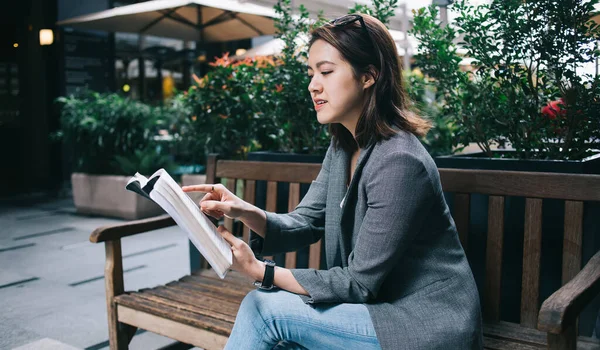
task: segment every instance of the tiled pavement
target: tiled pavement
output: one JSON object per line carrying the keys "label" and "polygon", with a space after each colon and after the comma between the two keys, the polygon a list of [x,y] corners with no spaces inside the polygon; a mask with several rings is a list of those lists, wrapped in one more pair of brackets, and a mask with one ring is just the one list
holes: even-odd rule
{"label": "tiled pavement", "polygon": [[[89,234],[98,226],[120,222],[120,220],[76,215],[71,199],[31,197],[0,200],[0,349],[108,349],[108,337],[103,273],[104,263],[104,244],[93,244],[88,241]],[[181,277],[189,272],[188,242],[184,233],[177,226],[123,239],[122,243],[126,290],[133,290],[165,283]],[[129,349],[157,349],[170,345],[174,341],[149,332],[143,332],[134,337]]]}

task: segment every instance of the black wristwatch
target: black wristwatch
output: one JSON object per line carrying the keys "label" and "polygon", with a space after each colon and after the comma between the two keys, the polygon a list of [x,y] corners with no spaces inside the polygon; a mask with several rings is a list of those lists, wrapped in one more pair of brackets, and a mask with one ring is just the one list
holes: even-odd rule
{"label": "black wristwatch", "polygon": [[255,281],[254,284],[255,286],[265,290],[270,290],[274,287],[273,283],[275,266],[275,262],[271,260],[266,259],[264,260],[265,264],[265,273],[262,282],[258,281]]}

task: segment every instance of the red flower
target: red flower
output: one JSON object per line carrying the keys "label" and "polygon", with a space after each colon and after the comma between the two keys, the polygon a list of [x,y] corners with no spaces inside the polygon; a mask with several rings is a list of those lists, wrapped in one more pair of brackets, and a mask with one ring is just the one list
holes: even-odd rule
{"label": "red flower", "polygon": [[276,89],[276,92],[280,93],[284,89],[282,84],[277,84],[275,85]]}
{"label": "red flower", "polygon": [[559,100],[552,101],[542,108],[541,111],[542,114],[550,119],[555,120],[559,115],[561,118],[565,118],[567,114],[566,105],[561,97]]}

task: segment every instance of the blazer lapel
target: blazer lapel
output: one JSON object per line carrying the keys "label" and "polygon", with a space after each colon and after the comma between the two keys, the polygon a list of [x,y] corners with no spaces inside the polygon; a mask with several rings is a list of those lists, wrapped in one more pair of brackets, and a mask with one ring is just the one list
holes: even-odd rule
{"label": "blazer lapel", "polygon": [[[353,233],[353,224],[347,225],[354,222],[349,218],[352,218],[356,200],[358,183],[361,177],[363,168],[373,149],[374,143],[371,144],[362,149],[351,181],[343,199],[343,203],[340,216],[340,222],[341,234],[339,235],[340,239],[340,245],[342,260],[342,264],[345,268],[347,264],[347,258],[351,250],[351,241]],[[346,181],[350,167],[350,156],[347,152],[343,152],[344,156],[342,170],[343,168],[343,177],[342,186],[345,187]]]}

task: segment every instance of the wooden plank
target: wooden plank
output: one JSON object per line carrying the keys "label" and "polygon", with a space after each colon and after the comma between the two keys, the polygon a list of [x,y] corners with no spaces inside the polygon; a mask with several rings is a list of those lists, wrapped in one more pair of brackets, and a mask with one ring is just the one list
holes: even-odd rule
{"label": "wooden plank", "polygon": [[499,320],[500,312],[500,297],[501,275],[503,244],[504,220],[504,197],[496,196],[489,196],[488,219],[488,228],[486,254],[486,262],[485,285],[483,300],[483,312],[485,320],[494,322]]}
{"label": "wooden plank", "polygon": [[465,252],[467,252],[468,248],[469,222],[470,224],[470,194],[456,193],[454,199],[453,216],[462,246]]}
{"label": "wooden plank", "polygon": [[311,244],[309,250],[309,268],[318,269],[320,268],[321,252],[321,248],[322,240],[320,240],[315,243]]}
{"label": "wooden plank", "polygon": [[218,349],[223,349],[228,339],[228,335],[217,334],[205,329],[201,329],[171,320],[171,319],[142,312],[119,304],[118,308],[120,321],[130,324],[133,324],[140,328],[177,340],[186,344],[191,344],[195,346],[209,350]]}
{"label": "wooden plank", "polygon": [[512,341],[504,339],[499,339],[487,337],[484,337],[484,349],[489,350],[536,350],[545,349],[545,346],[536,346],[528,344],[519,343]]}
{"label": "wooden plank", "polygon": [[565,284],[577,275],[581,268],[582,258],[582,245],[583,223],[583,217],[584,203],[579,201],[565,201],[564,237],[563,246],[562,282],[563,286]]}
{"label": "wooden plank", "polygon": [[217,164],[218,156],[215,154],[209,154],[207,158],[206,169],[206,184],[216,184],[218,181],[216,173],[217,173]]}
{"label": "wooden plank", "polygon": [[[244,197],[243,199],[247,202],[253,205],[255,204],[255,202],[256,182],[253,180],[246,180],[245,183],[244,193]],[[243,240],[247,243],[249,244],[250,240],[250,228],[245,225],[243,227]]]}
{"label": "wooden plank", "polygon": [[311,183],[317,176],[321,168],[321,164],[294,163],[272,162],[242,161],[220,160],[217,166],[217,177],[236,178],[254,180],[260,180],[278,182]]}
{"label": "wooden plank", "polygon": [[[225,186],[229,191],[235,195],[236,191],[236,182],[237,182],[235,178],[226,178],[225,181]],[[230,232],[235,235],[233,231],[234,219],[224,217],[224,227]]]}
{"label": "wooden plank", "polygon": [[145,299],[158,304],[163,304],[209,317],[221,320],[227,322],[234,323],[237,312],[239,309],[239,304],[235,304],[227,305],[222,301],[205,295],[193,293],[183,293],[179,290],[175,290],[163,287],[159,287],[151,290],[145,290],[139,293],[131,294],[137,297]]}
{"label": "wooden plank", "polygon": [[501,196],[518,196],[534,198],[551,198],[581,201],[600,201],[600,175],[567,174],[561,173],[541,173],[508,171],[449,169],[439,169],[443,190],[448,192],[469,193],[477,193]]}
{"label": "wooden plank", "polygon": [[542,199],[526,198],[524,234],[523,261],[523,268],[520,325],[534,329],[537,325],[537,319],[539,311],[539,290],[540,268],[541,245],[542,233]]}
{"label": "wooden plank", "polygon": [[131,295],[127,294],[123,294],[116,299],[117,304],[129,307],[139,311],[141,311],[182,323],[201,329],[205,329],[219,334],[229,336],[232,327],[231,323],[209,317],[173,307],[163,304],[161,304]]}
{"label": "wooden plank", "polygon": [[509,341],[537,346],[545,348],[547,343],[546,338],[546,333],[531,328],[523,327],[515,323],[502,321],[490,323],[483,322],[483,336],[490,338],[501,339]]}
{"label": "wooden plank", "polygon": [[180,285],[192,284],[206,289],[218,291],[222,291],[223,295],[229,295],[236,296],[242,298],[249,292],[254,289],[251,285],[244,287],[240,285],[227,283],[219,283],[219,282],[203,278],[199,278],[196,276],[186,276],[178,282],[172,285]]}
{"label": "wooden plank", "polygon": [[[290,183],[289,187],[288,204],[288,212],[292,212],[296,208],[300,201],[300,183]],[[295,251],[286,253],[285,263],[285,267],[289,269],[297,268],[296,267],[297,253],[298,252]]]}
{"label": "wooden plank", "polygon": [[[267,184],[267,190],[266,207],[266,211],[271,212],[276,212],[277,208],[277,182],[273,181],[268,181]],[[265,256],[264,259],[266,259],[273,260],[273,256]]]}
{"label": "wooden plank", "polygon": [[93,243],[97,243],[120,239],[125,237],[150,231],[175,225],[175,222],[168,214],[145,219],[131,221],[114,225],[101,226],[95,229],[90,236],[89,240]]}
{"label": "wooden plank", "polygon": [[548,350],[577,350],[577,331],[575,325],[571,325],[560,334],[556,334],[548,333]]}
{"label": "wooden plank", "polygon": [[105,253],[106,257],[105,264],[105,293],[106,297],[110,350],[121,349],[127,349],[129,339],[119,326],[119,322],[117,306],[115,302],[115,298],[124,293],[121,241],[119,239],[105,242]]}

